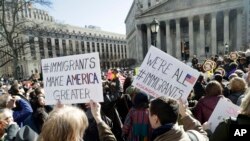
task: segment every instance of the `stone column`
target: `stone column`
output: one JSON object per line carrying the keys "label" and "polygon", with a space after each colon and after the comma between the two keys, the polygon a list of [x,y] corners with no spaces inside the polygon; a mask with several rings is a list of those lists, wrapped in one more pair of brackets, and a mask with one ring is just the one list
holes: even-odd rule
{"label": "stone column", "polygon": [[174,56],[173,54],[172,47],[172,43],[170,31],[170,22],[168,19],[166,22],[166,46],[167,44],[166,49],[167,53]]}
{"label": "stone column", "polygon": [[237,9],[237,34],[236,45],[236,49],[237,51],[241,50],[242,44],[242,9]]}
{"label": "stone column", "polygon": [[202,54],[204,58],[205,54],[205,32],[204,17],[206,15],[201,15],[199,16],[200,18],[200,44],[198,45],[200,45],[197,49],[197,56],[198,58],[202,57]]}
{"label": "stone column", "polygon": [[225,10],[227,11],[224,11],[224,44],[228,43],[226,44],[230,45],[229,42],[229,10]]}
{"label": "stone column", "polygon": [[36,52],[36,60],[40,60],[41,56],[40,58],[40,52],[38,40],[38,37],[34,37],[34,44]]}
{"label": "stone column", "polygon": [[58,39],[59,44],[60,56],[63,56],[63,51],[62,40],[63,39],[59,38]]}
{"label": "stone column", "polygon": [[217,13],[215,12],[211,14],[211,42],[212,47],[211,50],[212,48],[211,53],[214,57],[214,55],[218,54],[217,49],[217,30],[216,19]]}
{"label": "stone column", "polygon": [[43,38],[44,46],[44,56],[45,58],[49,58],[48,53],[47,39],[48,38]]}
{"label": "stone column", "polygon": [[78,44],[79,53],[76,54],[83,54],[81,46],[81,40],[77,40]]}
{"label": "stone column", "polygon": [[121,53],[122,48],[121,45],[123,44],[119,44],[120,51],[119,54],[120,54],[119,59],[122,59],[122,51]]}
{"label": "stone column", "polygon": [[180,23],[180,19],[176,19],[176,47],[175,52],[176,50],[175,56],[177,59],[181,59],[181,38]]}
{"label": "stone column", "polygon": [[77,40],[72,39],[72,43],[73,53],[74,56],[76,53],[76,48],[75,41]]}
{"label": "stone column", "polygon": [[65,39],[66,49],[66,56],[70,55],[69,40],[67,39]]}
{"label": "stone column", "polygon": [[147,38],[148,50],[150,48],[151,44],[151,31],[150,24],[147,24]]}
{"label": "stone column", "polygon": [[136,49],[134,53],[135,56],[137,56],[137,59],[139,64],[142,63],[143,59],[143,52],[142,48],[143,50],[142,43],[142,36],[141,25],[137,25],[136,28],[136,35],[137,33],[136,40]]}
{"label": "stone column", "polygon": [[52,52],[53,58],[56,57],[56,53],[55,44],[55,38],[51,38],[51,40]]}
{"label": "stone column", "polygon": [[189,53],[190,57],[193,57],[194,53],[195,55],[194,49],[194,45],[193,30],[193,16],[189,17],[188,16],[189,24]]}

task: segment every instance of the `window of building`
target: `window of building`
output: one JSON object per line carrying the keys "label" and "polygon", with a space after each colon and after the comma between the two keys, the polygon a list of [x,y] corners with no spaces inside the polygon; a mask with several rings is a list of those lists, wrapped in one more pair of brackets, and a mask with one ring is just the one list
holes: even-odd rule
{"label": "window of building", "polygon": [[110,59],[113,59],[113,55],[112,44],[110,44]]}
{"label": "window of building", "polygon": [[103,53],[104,51],[104,43],[101,43],[101,49]]}
{"label": "window of building", "polygon": [[120,53],[120,45],[117,45],[118,53]]}
{"label": "window of building", "polygon": [[110,44],[110,51],[112,54],[113,49],[112,51],[112,44]]}
{"label": "window of building", "polygon": [[97,52],[100,52],[100,46],[98,42],[97,45]]}
{"label": "window of building", "polygon": [[63,56],[66,56],[67,54],[66,41],[67,40],[62,40],[63,53]]}
{"label": "window of building", "polygon": [[30,53],[32,58],[30,58],[36,60],[36,52],[34,42],[34,37],[30,36],[29,39],[30,49]]}
{"label": "window of building", "polygon": [[80,54],[79,46],[79,42],[77,41],[75,41],[76,54]]}
{"label": "window of building", "polygon": [[60,52],[59,43],[59,39],[55,39],[55,43],[56,55],[58,58],[60,56]]}
{"label": "window of building", "polygon": [[85,53],[85,48],[84,41],[81,41],[81,48],[83,53]]}
{"label": "window of building", "polygon": [[123,45],[121,45],[121,53],[125,52],[123,50]]}
{"label": "window of building", "polygon": [[114,44],[114,53],[116,53],[116,44]]}
{"label": "window of building", "polygon": [[92,42],[92,52],[96,52],[95,47],[95,42]]}
{"label": "window of building", "polygon": [[108,59],[109,58],[109,54],[108,47],[109,47],[107,43],[106,44],[106,58]]}
{"label": "window of building", "polygon": [[44,49],[44,45],[43,38],[39,37],[38,40],[39,48],[41,60],[42,59],[46,58],[45,57]]}
{"label": "window of building", "polygon": [[105,57],[105,53],[103,51],[102,56],[103,57],[101,58],[106,59]]}
{"label": "window of building", "polygon": [[69,45],[70,55],[73,55],[73,47],[72,40],[69,40]]}
{"label": "window of building", "polygon": [[91,43],[87,42],[87,53],[90,53],[90,44]]}
{"label": "window of building", "polygon": [[53,53],[52,49],[51,38],[47,38],[47,43],[48,53],[48,57],[51,58],[53,57]]}
{"label": "window of building", "polygon": [[151,3],[152,2],[148,1],[148,7],[151,7]]}

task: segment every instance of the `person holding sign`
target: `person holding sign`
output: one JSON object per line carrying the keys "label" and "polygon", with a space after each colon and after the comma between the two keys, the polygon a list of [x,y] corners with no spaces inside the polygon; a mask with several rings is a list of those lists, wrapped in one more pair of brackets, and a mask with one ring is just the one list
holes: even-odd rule
{"label": "person holding sign", "polygon": [[[210,141],[226,141],[233,138],[230,137],[233,137],[235,135],[237,135],[237,133],[233,132],[233,134],[230,134],[230,127],[234,129],[236,129],[232,127],[240,128],[241,126],[248,127],[250,126],[250,92],[248,92],[243,99],[243,100],[240,106],[241,107],[240,114],[239,113],[236,119],[230,118],[223,121],[217,126],[214,132],[210,137]],[[247,139],[246,137],[244,138],[248,140],[249,140],[249,138]],[[240,138],[241,141],[244,137],[242,138]],[[248,131],[249,133],[249,130]]]}
{"label": "person holding sign", "polygon": [[[187,109],[182,102],[178,103],[178,101],[172,98],[164,96],[161,96],[151,101],[149,107],[149,117],[150,123],[153,129],[151,141],[179,141],[183,140],[187,141],[191,140],[208,141],[208,138],[206,133],[202,128],[200,122],[195,119],[191,116],[189,111]],[[179,115],[180,115],[184,128],[181,126],[179,126],[177,122]]]}
{"label": "person holding sign", "polygon": [[[76,107],[72,106],[63,105],[59,102],[58,102],[55,108],[49,115],[48,119],[46,121],[43,126],[42,131],[38,139],[38,141],[82,141],[83,136],[87,127],[88,127],[88,120],[86,115],[84,111]],[[102,120],[100,112],[101,108],[100,104],[95,102],[91,100],[89,104],[87,104],[91,107],[91,112],[97,124],[99,135],[100,140],[111,141],[116,141],[115,137],[108,126]]]}
{"label": "person holding sign", "polygon": [[219,99],[224,98],[226,98],[223,95],[223,89],[220,83],[216,81],[210,81],[207,85],[205,89],[205,96],[200,99],[197,104],[195,108],[194,109],[194,114],[195,118],[197,118],[202,124],[208,120],[212,113],[215,108],[216,104],[218,103]]}

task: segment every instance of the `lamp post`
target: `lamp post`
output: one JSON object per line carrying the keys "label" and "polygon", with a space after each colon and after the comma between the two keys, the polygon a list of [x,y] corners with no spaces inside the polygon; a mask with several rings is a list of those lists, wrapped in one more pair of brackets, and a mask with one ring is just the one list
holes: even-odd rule
{"label": "lamp post", "polygon": [[229,46],[226,42],[225,45],[225,49],[224,54],[228,54],[229,48]]}
{"label": "lamp post", "polygon": [[156,39],[157,33],[159,29],[159,21],[154,18],[155,19],[151,22],[150,26],[152,38],[152,44],[156,47],[157,40]]}

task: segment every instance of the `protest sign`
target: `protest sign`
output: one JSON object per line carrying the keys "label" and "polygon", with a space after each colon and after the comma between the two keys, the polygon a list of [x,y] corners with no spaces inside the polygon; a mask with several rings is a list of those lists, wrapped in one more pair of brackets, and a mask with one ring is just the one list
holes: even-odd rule
{"label": "protest sign", "polygon": [[59,99],[63,104],[82,103],[89,102],[90,98],[98,102],[102,102],[103,100],[102,82],[101,75],[100,66],[99,53],[91,53],[89,54],[85,54],[69,56],[55,58],[45,59],[42,60],[42,67],[45,95],[46,105],[55,104]]}
{"label": "protest sign", "polygon": [[237,117],[237,116],[239,113],[240,107],[236,105],[224,98],[221,98],[218,102],[215,108],[208,121],[209,125],[210,123],[211,130],[213,133],[215,129],[220,122],[224,120],[223,119],[231,117]]}
{"label": "protest sign", "polygon": [[139,70],[138,74],[134,80],[132,85],[133,85],[148,94],[154,97],[164,96],[168,96],[177,99],[182,98],[180,99],[186,100],[196,81],[200,74],[197,70],[194,69],[173,57],[157,48],[151,46],[144,60],[139,69]]}

